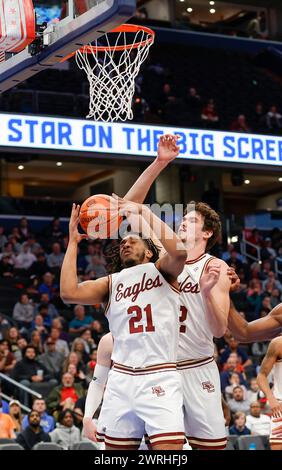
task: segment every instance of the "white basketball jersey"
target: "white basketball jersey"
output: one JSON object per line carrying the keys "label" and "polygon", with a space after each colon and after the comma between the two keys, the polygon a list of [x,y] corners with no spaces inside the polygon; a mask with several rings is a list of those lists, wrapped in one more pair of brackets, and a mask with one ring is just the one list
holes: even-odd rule
{"label": "white basketball jersey", "polygon": [[178,352],[178,361],[193,359],[199,359],[214,356],[214,351],[213,334],[210,329],[206,316],[206,306],[200,290],[200,278],[210,260],[215,258],[208,254],[204,254],[195,260],[186,262],[184,269],[178,278],[180,290],[180,336]]}
{"label": "white basketball jersey", "polygon": [[274,365],[273,369],[274,385],[273,393],[276,399],[282,400],[282,359],[279,359]]}
{"label": "white basketball jersey", "polygon": [[124,269],[119,273],[115,273],[109,277],[111,286],[110,302],[107,316],[111,333],[114,339],[114,346],[112,356],[112,361],[131,367],[144,367],[156,364],[171,363],[176,363],[177,357],[177,349],[179,338],[178,320],[179,316],[179,293],[177,289],[169,284],[153,263],[147,263]]}

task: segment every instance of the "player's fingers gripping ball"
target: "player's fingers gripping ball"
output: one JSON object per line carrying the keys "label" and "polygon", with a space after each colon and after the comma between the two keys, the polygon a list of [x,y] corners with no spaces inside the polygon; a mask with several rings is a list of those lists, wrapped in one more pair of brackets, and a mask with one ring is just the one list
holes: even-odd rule
{"label": "player's fingers gripping ball", "polygon": [[102,194],[94,195],[85,200],[82,205],[80,211],[80,225],[90,238],[95,239],[115,238],[116,237],[121,223],[123,219],[121,215],[119,214],[117,205],[113,203],[113,199],[106,195]]}

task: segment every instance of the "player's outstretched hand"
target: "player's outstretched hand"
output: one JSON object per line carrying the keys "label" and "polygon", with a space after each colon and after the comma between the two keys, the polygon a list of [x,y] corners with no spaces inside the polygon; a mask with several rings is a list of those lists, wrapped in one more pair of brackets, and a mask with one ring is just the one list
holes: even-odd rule
{"label": "player's outstretched hand", "polygon": [[240,279],[238,275],[236,273],[234,269],[235,268],[229,267],[227,270],[227,274],[230,280],[231,280],[230,291],[230,292],[234,292],[238,290],[240,286]]}
{"label": "player's outstretched hand", "polygon": [[161,135],[158,146],[157,160],[160,162],[165,163],[169,163],[169,162],[174,160],[179,154],[180,148],[177,144],[177,142],[180,136],[176,135],[167,134],[162,136]]}
{"label": "player's outstretched hand", "polygon": [[[278,401],[274,396],[273,399],[269,400],[269,405],[270,405],[273,418],[276,418],[277,421],[275,422],[279,422],[280,421],[282,423],[282,403]],[[281,435],[282,433],[282,424],[281,425]]]}
{"label": "player's outstretched hand", "polygon": [[88,239],[89,238],[87,234],[81,234],[78,232],[79,216],[80,206],[73,203],[72,208],[69,224],[69,241],[74,241],[77,243],[84,239]]}
{"label": "player's outstretched hand", "polygon": [[201,292],[207,295],[216,284],[218,282],[220,274],[221,269],[221,265],[219,264],[210,264],[212,265],[208,265],[207,269],[203,276],[201,277],[200,282]]}
{"label": "player's outstretched hand", "polygon": [[84,436],[92,441],[97,442],[97,436],[96,438],[97,429],[92,419],[92,418],[85,417],[83,420],[83,434]]}

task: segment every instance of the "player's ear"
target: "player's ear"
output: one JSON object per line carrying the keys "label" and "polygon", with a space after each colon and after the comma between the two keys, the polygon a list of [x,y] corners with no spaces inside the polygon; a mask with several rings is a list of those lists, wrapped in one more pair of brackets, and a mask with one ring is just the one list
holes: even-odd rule
{"label": "player's ear", "polygon": [[206,240],[210,239],[213,235],[213,231],[211,230],[205,230],[204,232],[204,236],[205,240]]}
{"label": "player's ear", "polygon": [[151,260],[153,256],[153,252],[151,250],[147,249],[145,251],[145,256],[150,260]]}

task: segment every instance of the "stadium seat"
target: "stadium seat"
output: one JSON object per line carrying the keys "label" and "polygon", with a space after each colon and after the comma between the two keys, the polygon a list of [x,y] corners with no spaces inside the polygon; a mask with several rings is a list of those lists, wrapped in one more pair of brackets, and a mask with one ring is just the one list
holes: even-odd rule
{"label": "stadium seat", "polygon": [[264,441],[262,436],[252,436],[246,435],[248,436],[240,436],[238,439],[238,450],[265,450],[265,448]]}
{"label": "stadium seat", "polygon": [[233,445],[234,449],[238,448],[238,436],[236,435],[229,435],[227,438],[229,443],[230,441],[232,445]]}
{"label": "stadium seat", "polygon": [[7,443],[5,444],[0,444],[0,450],[24,450],[24,449],[20,444],[16,443]]}
{"label": "stadium seat", "polygon": [[32,449],[33,450],[64,450],[61,446],[55,443],[49,442],[39,442],[41,443],[37,443]]}
{"label": "stadium seat", "polygon": [[226,446],[224,450],[235,450],[235,448],[232,442],[233,441],[228,440]]}
{"label": "stadium seat", "polygon": [[0,445],[3,444],[8,444],[15,443],[15,440],[14,439],[4,438],[0,438]]}
{"label": "stadium seat", "polygon": [[80,441],[80,442],[73,444],[70,448],[70,450],[99,450],[99,446],[96,443],[88,441]]}

